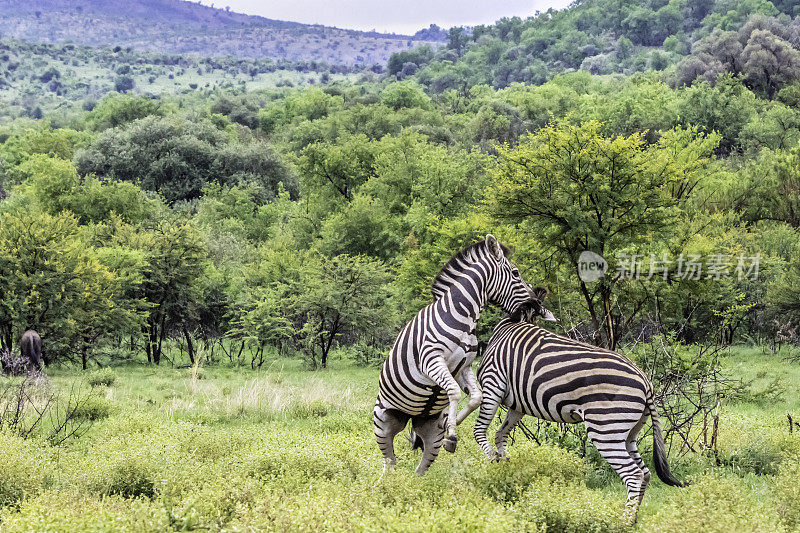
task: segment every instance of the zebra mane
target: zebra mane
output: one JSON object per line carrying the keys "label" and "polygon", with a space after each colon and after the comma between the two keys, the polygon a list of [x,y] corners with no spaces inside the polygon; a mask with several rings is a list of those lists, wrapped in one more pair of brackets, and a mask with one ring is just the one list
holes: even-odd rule
{"label": "zebra mane", "polygon": [[[460,263],[469,261],[470,256],[475,252],[486,247],[485,240],[482,240],[467,246],[457,253],[445,264],[434,278],[430,288],[434,300],[438,299],[445,294],[450,287],[454,279],[454,273],[458,273],[457,266]],[[505,257],[509,257],[510,253],[510,249],[501,243],[499,243]]]}

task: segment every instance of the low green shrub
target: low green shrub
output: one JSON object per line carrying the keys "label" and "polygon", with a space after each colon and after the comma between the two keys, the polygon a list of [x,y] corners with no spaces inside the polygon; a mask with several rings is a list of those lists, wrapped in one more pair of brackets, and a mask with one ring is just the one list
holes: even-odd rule
{"label": "low green shrub", "polygon": [[583,460],[573,453],[550,446],[538,446],[532,443],[521,444],[511,449],[510,460],[497,463],[484,463],[467,476],[473,485],[482,493],[499,502],[516,502],[524,492],[541,478],[546,478],[553,481],[568,483],[582,483],[586,470]]}
{"label": "low green shrub", "polygon": [[51,461],[46,447],[35,440],[24,440],[19,437],[0,432],[0,485],[0,506],[15,505],[24,498],[40,492],[51,484],[54,466]]}
{"label": "low green shrub", "polygon": [[762,430],[732,451],[728,457],[723,458],[722,462],[741,475],[749,474],[764,475],[774,475],[778,473],[781,464],[787,457],[794,457],[800,454],[800,439],[794,438],[790,435]]}
{"label": "low green shrub", "polygon": [[103,386],[110,387],[114,384],[117,378],[116,372],[110,368],[103,368],[89,374],[86,379],[90,386],[95,387]]}
{"label": "low green shrub", "polygon": [[800,455],[790,459],[781,464],[779,473],[775,480],[774,491],[777,509],[784,523],[793,531],[800,531]]}
{"label": "low green shrub", "polygon": [[330,410],[330,406],[323,401],[317,399],[306,403],[302,403],[292,406],[288,411],[288,416],[291,418],[303,419],[308,418],[317,418],[327,416]]}
{"label": "low green shrub", "polygon": [[104,399],[97,396],[92,395],[85,398],[84,400],[77,404],[72,412],[72,417],[76,420],[82,420],[97,421],[108,417],[111,410],[110,404]]}
{"label": "low green shrub", "polygon": [[380,346],[374,346],[363,342],[359,342],[343,350],[345,356],[353,361],[357,366],[364,367],[378,367],[385,361],[388,351],[386,347]]}
{"label": "low green shrub", "polygon": [[554,483],[545,478],[540,478],[526,491],[515,505],[514,510],[520,524],[519,530],[528,531],[543,531],[564,533],[617,532],[625,531],[629,528],[623,518],[623,513],[625,498],[624,494],[610,496],[608,491],[598,490],[591,490],[580,484],[566,484],[562,482]]}
{"label": "low green shrub", "polygon": [[3,531],[9,533],[38,531],[42,532],[69,531],[88,531],[99,532],[122,531],[172,531],[169,518],[161,506],[144,499],[131,500],[112,496],[105,496],[101,498],[69,491],[64,492],[52,490],[21,502],[17,510],[5,509],[0,516]]}
{"label": "low green shrub", "polygon": [[156,440],[111,438],[93,450],[85,460],[83,473],[88,491],[102,495],[117,495],[128,498],[142,497],[152,498],[156,491],[156,480],[160,479],[159,466],[163,467],[165,462],[164,454]]}
{"label": "low green shrub", "polygon": [[777,533],[787,530],[780,522],[777,511],[759,497],[747,484],[745,480],[733,476],[724,477],[717,473],[708,473],[693,480],[689,487],[678,490],[670,491],[667,502],[660,507],[646,529],[667,533],[671,532],[680,533],[699,531],[706,533],[725,533],[745,531],[752,532]]}

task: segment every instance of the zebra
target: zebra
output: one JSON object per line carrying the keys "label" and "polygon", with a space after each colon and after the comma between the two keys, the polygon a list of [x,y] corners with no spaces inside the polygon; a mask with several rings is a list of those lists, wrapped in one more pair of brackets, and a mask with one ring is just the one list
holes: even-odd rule
{"label": "zebra", "polygon": [[[492,301],[509,313],[531,298],[530,286],[524,281],[515,265],[507,257],[510,251],[489,233],[485,239],[467,247],[453,256],[442,269],[433,282],[433,292],[441,296],[418,312],[399,334],[379,375],[379,390],[373,418],[375,436],[384,459],[384,472],[396,464],[393,439],[411,420],[413,433],[422,441],[423,455],[415,471],[422,476],[435,459],[443,443],[446,450],[452,453],[456,448],[455,426],[480,405],[481,396],[471,364],[477,349],[475,326],[485,305]],[[462,387],[469,392],[470,403],[458,413]]]}
{"label": "zebra", "polygon": [[[626,515],[631,522],[635,522],[637,513],[651,476],[637,449],[637,437],[648,417],[652,418],[655,470],[661,480],[668,485],[681,487],[686,485],[671,475],[665,452],[665,447],[650,381],[634,363],[623,355],[555,334],[531,323],[542,311],[543,292],[533,289],[538,297],[526,302],[498,323],[484,352],[477,374],[483,395],[478,418],[474,428],[475,440],[491,460],[505,459],[506,442],[510,432],[525,414],[560,423],[584,423],[589,438],[600,453],[621,477],[627,489]],[[495,436],[496,452],[490,444],[485,434],[501,403],[509,409]]]}

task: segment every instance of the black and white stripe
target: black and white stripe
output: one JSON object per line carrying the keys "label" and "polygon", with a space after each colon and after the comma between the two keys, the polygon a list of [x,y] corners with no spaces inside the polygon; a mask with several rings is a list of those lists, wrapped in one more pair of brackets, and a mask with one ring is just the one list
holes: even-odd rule
{"label": "black and white stripe", "polygon": [[[648,417],[652,417],[655,467],[659,478],[669,485],[684,486],[669,472],[659,420],[653,401],[653,389],[649,380],[635,364],[623,355],[564,337],[532,324],[532,318],[541,315],[541,301],[533,300],[520,306],[512,315],[501,320],[496,327],[484,353],[478,372],[478,379],[483,395],[479,416],[474,431],[475,439],[489,458],[496,459],[504,458],[506,442],[510,432],[525,414],[560,423],[584,423],[590,439],[600,453],[621,477],[626,486],[628,497],[626,512],[633,521],[651,476],[637,449],[637,436]],[[507,415],[495,437],[496,452],[487,439],[487,430],[501,403],[508,407]]]}
{"label": "black and white stripe", "polygon": [[[531,297],[530,288],[522,279],[517,269],[507,258],[507,250],[490,234],[486,239],[469,247],[455,255],[445,266],[434,281],[433,292],[439,296],[435,301],[421,310],[402,330],[381,370],[379,381],[379,392],[374,412],[374,427],[377,441],[387,467],[396,463],[393,439],[411,419],[413,432],[421,440],[423,455],[416,471],[422,475],[436,457],[443,442],[448,451],[456,451],[455,427],[472,411],[479,406],[481,397],[471,365],[478,350],[474,330],[483,308],[490,302],[496,303],[509,313]],[[457,404],[463,387],[470,395],[470,404],[459,412]]]}

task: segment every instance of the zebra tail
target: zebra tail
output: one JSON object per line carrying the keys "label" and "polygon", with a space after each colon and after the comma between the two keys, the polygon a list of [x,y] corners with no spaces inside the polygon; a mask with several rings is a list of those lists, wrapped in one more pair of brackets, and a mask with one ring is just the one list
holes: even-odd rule
{"label": "zebra tail", "polygon": [[665,449],[665,444],[658,415],[651,397],[647,404],[651,414],[653,431],[653,444],[654,448],[653,455],[655,469],[657,474],[661,481],[668,485],[678,487],[686,487],[689,482],[682,482],[676,479],[671,472],[667,461],[667,457]]}
{"label": "zebra tail", "polygon": [[412,427],[406,437],[410,444],[412,450],[422,450],[424,447],[422,438],[418,435],[415,432]]}

